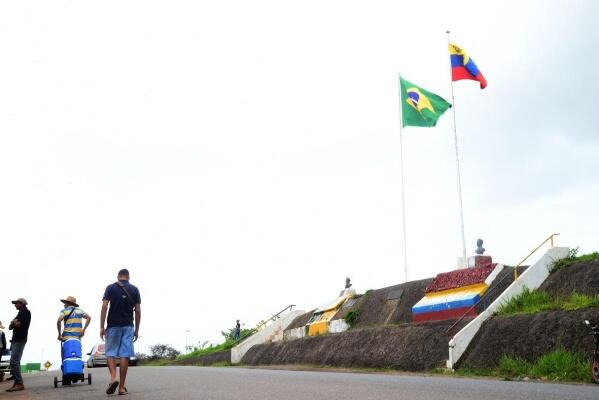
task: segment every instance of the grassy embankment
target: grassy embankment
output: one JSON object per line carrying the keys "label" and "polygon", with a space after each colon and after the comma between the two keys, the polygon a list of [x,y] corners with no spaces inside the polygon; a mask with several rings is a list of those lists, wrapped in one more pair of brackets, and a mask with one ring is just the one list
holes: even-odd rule
{"label": "grassy embankment", "polygon": [[[504,355],[501,359],[498,367],[491,370],[479,370],[463,369],[455,372],[459,375],[473,376],[494,376],[506,379],[516,379],[529,378],[546,380],[565,381],[592,382],[590,371],[591,364],[588,355],[572,352],[562,349],[558,349],[544,355],[533,362],[528,361],[516,356]],[[577,293],[573,293],[567,296],[552,296],[545,291],[525,289],[520,295],[515,297],[498,309],[497,314],[505,316],[536,313],[544,311],[557,310],[570,311],[587,308],[599,308],[599,296],[590,296]],[[599,260],[599,252],[578,256],[574,250],[570,256],[555,263],[552,268],[552,273],[578,262],[587,262]]]}
{"label": "grassy embankment", "polygon": [[189,353],[178,356],[176,360],[181,360],[198,357],[206,356],[215,353],[231,349],[239,342],[231,340],[226,340],[222,343],[217,345],[211,345],[207,347],[202,349],[198,349]]}
{"label": "grassy embankment", "polygon": [[[231,340],[227,340],[219,345],[211,345],[201,349],[197,349],[189,353],[180,355],[175,358],[170,359],[168,358],[150,359],[139,362],[141,366],[165,366],[178,365],[180,361],[193,358],[205,356],[222,351],[228,350],[235,346],[237,342]],[[216,362],[210,366],[230,366],[231,362]]]}
{"label": "grassy embankment", "polygon": [[455,375],[464,376],[485,376],[498,377],[507,380],[536,379],[548,381],[573,382],[583,382],[592,383],[590,371],[591,364],[588,355],[570,352],[562,349],[558,349],[544,355],[533,362],[528,361],[516,356],[512,356],[504,355],[495,369],[470,369],[466,368],[455,371]]}
{"label": "grassy embankment", "polygon": [[[523,292],[499,308],[496,313],[498,315],[511,315],[537,313],[543,311],[559,310],[570,311],[586,308],[599,308],[599,295],[592,296],[576,293],[572,293],[567,296],[552,296],[547,292],[540,290],[530,290],[526,288]],[[576,256],[576,251],[572,251],[570,256],[554,263],[551,273],[566,268],[575,263],[582,262],[599,261],[599,252],[578,256]]]}
{"label": "grassy embankment", "polygon": [[[206,347],[197,348],[186,354],[179,355],[175,358],[164,358],[144,360],[140,365],[147,366],[159,366],[178,365],[180,361],[206,356],[223,351],[229,350],[253,334],[257,330],[253,329],[242,329],[239,341],[234,339],[233,330],[226,332],[221,332],[225,339],[222,343],[216,345],[212,344]],[[231,366],[230,362],[221,361],[211,364],[211,366]]]}
{"label": "grassy embankment", "polygon": [[532,290],[525,288],[521,294],[513,298],[507,303],[499,307],[496,314],[505,316],[521,314],[528,314],[554,310],[572,311],[585,308],[599,308],[599,296],[592,296],[576,293],[572,293],[568,296],[560,296],[552,297],[546,291]]}

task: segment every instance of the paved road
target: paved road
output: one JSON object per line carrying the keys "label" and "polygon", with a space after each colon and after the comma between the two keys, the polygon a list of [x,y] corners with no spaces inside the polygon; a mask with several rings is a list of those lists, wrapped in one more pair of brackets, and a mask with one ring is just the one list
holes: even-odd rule
{"label": "paved road", "polygon": [[[583,385],[570,385],[522,382],[507,382],[490,380],[418,376],[408,375],[270,370],[262,369],[182,367],[139,367],[130,369],[129,394],[126,399],[162,400],[169,399],[204,399],[225,400],[232,399],[255,400],[299,400],[332,399],[364,400],[371,399],[384,400],[397,399],[416,400],[457,399],[461,400],[514,399],[538,400],[599,399],[599,386]],[[93,385],[79,384],[69,387],[54,389],[52,383],[53,373],[40,373],[26,378],[27,392],[5,393],[8,383],[0,383],[0,399],[17,399],[21,400],[40,399],[48,400],[59,399],[109,399],[104,391],[107,384],[107,369],[93,369]]]}

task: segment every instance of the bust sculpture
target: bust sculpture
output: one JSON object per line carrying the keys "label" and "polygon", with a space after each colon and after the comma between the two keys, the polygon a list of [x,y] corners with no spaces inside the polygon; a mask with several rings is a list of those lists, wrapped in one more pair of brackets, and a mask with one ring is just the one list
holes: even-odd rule
{"label": "bust sculpture", "polygon": [[349,289],[352,285],[350,282],[350,278],[348,277],[346,277],[345,288],[345,289]]}
{"label": "bust sculpture", "polygon": [[478,239],[477,242],[477,247],[475,251],[476,255],[483,255],[485,251],[485,248],[482,247],[483,243],[483,241],[482,239]]}

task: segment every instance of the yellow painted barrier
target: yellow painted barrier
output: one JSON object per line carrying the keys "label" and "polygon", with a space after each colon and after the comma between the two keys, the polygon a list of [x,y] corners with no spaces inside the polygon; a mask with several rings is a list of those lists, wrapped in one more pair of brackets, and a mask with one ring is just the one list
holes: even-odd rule
{"label": "yellow painted barrier", "polygon": [[488,284],[484,283],[480,283],[462,287],[436,292],[433,292],[425,294],[426,298],[432,299],[436,297],[443,297],[459,293],[462,294],[469,294],[469,293],[482,295],[488,288]]}
{"label": "yellow painted barrier", "polygon": [[324,334],[328,333],[328,321],[320,321],[309,325],[308,330],[308,336],[324,335]]}
{"label": "yellow painted barrier", "polygon": [[308,325],[308,336],[322,335],[328,333],[328,323],[334,316],[337,312],[336,308],[335,310],[326,311],[316,317],[314,321]]}

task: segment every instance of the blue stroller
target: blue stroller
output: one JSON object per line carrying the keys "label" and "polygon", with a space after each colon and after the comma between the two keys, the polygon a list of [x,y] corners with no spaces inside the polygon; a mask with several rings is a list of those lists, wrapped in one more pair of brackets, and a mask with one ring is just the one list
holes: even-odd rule
{"label": "blue stroller", "polygon": [[[62,379],[60,380],[56,377],[54,377],[54,387],[57,388],[59,381],[63,386],[70,385],[79,381],[83,382],[86,380],[84,372],[84,363],[82,359],[82,346],[80,340],[77,338],[71,338],[61,342],[61,353],[62,363],[61,367],[62,373]],[[92,377],[90,372],[87,377],[88,384],[92,385]]]}

